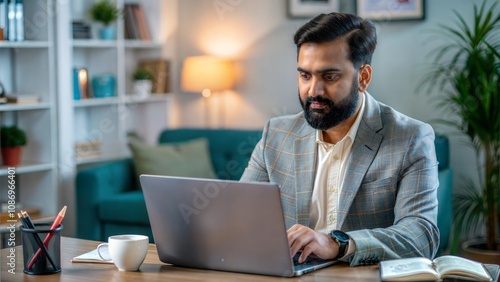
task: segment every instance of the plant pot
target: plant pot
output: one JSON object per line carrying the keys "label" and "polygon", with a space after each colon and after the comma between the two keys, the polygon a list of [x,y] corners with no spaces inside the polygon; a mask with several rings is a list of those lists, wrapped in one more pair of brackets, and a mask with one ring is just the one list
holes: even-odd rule
{"label": "plant pot", "polygon": [[17,166],[20,164],[21,156],[21,146],[17,146],[15,147],[2,147],[1,149],[2,157],[2,161],[3,165],[8,166]]}
{"label": "plant pot", "polygon": [[500,264],[500,239],[497,239],[496,244],[496,250],[490,250],[486,249],[486,238],[480,238],[478,239],[474,239],[466,241],[462,244],[462,254],[464,258],[466,258],[484,263],[495,264]]}
{"label": "plant pot", "polygon": [[152,90],[152,81],[150,80],[135,80],[134,83],[134,93],[139,97],[144,98],[150,95]]}
{"label": "plant pot", "polygon": [[100,29],[100,38],[104,40],[114,40],[115,38],[115,30],[114,26],[106,26]]}

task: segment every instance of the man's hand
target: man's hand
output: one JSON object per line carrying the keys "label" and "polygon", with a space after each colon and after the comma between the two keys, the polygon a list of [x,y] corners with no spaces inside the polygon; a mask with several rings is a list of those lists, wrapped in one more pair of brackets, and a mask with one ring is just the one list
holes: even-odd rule
{"label": "man's hand", "polygon": [[309,255],[325,260],[332,259],[336,257],[339,251],[339,246],[330,236],[317,232],[310,228],[299,224],[294,224],[291,228],[287,230],[287,235],[290,247],[292,258],[297,252],[301,251],[301,254],[299,258],[299,263],[304,262]]}

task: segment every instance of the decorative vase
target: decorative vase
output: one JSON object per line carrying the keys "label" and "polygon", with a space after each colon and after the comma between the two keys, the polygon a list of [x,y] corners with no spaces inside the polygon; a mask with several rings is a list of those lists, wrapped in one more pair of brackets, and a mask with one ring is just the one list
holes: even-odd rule
{"label": "decorative vase", "polygon": [[134,83],[134,93],[139,97],[146,97],[150,95],[152,90],[152,81],[150,80],[135,80]]}
{"label": "decorative vase", "polygon": [[115,38],[115,30],[114,26],[106,26],[100,29],[100,38],[104,40],[114,40]]}
{"label": "decorative vase", "polygon": [[500,239],[497,239],[496,244],[496,250],[490,250],[486,249],[486,238],[480,238],[478,239],[474,239],[466,241],[462,244],[462,252],[463,257],[476,261],[484,263],[493,264],[498,264],[500,261]]}
{"label": "decorative vase", "polygon": [[20,164],[22,148],[21,146],[18,146],[14,147],[3,147],[1,148],[2,158],[2,162],[4,166],[17,166]]}
{"label": "decorative vase", "polygon": [[115,96],[115,79],[113,75],[104,74],[102,75],[98,75],[92,78],[92,86],[93,96],[96,98],[100,98],[111,97]]}

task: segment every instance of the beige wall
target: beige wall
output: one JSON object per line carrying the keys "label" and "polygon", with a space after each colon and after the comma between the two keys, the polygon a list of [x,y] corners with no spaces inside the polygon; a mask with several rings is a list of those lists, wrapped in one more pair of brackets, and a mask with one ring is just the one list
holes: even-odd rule
{"label": "beige wall", "polygon": [[[298,111],[299,105],[296,100],[295,49],[291,38],[296,29],[302,22],[288,20],[286,16],[285,1],[267,0],[218,0],[212,1],[189,0],[179,2],[179,60],[191,55],[206,54],[224,56],[234,60],[241,71],[242,77],[231,92],[222,94],[224,99],[217,97],[203,100],[201,96],[193,93],[183,93],[178,97],[182,110],[179,115],[181,126],[214,126],[256,128],[261,128],[269,117]],[[210,120],[205,122],[205,115],[208,107]]]}

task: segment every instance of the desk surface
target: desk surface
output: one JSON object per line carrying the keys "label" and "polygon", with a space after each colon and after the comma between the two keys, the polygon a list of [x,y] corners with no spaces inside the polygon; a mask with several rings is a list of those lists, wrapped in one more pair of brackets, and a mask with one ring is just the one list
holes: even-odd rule
{"label": "desk surface", "polygon": [[61,243],[61,256],[62,272],[58,274],[46,275],[28,275],[23,273],[22,246],[15,247],[15,274],[8,273],[8,258],[11,251],[7,248],[1,250],[1,281],[73,281],[77,282],[84,281],[146,281],[150,282],[161,281],[291,281],[343,281],[355,282],[360,281],[380,281],[378,266],[356,267],[350,267],[344,263],[336,265],[294,278],[284,278],[236,273],[177,267],[159,262],[155,244],[150,245],[146,259],[138,272],[120,272],[113,264],[81,263],[71,263],[71,259],[76,256],[95,249],[100,242],[63,237]]}

